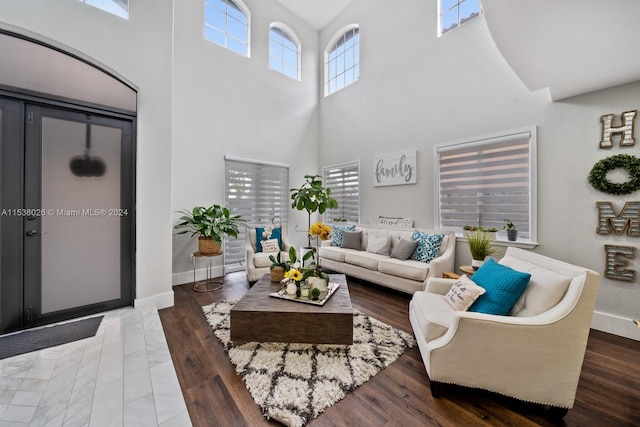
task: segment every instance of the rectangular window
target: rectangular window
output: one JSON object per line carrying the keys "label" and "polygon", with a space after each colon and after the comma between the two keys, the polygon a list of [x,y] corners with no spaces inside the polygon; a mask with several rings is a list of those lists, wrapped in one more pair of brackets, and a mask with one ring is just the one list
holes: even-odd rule
{"label": "rectangular window", "polygon": [[355,223],[359,222],[360,199],[359,186],[359,162],[323,168],[323,179],[325,187],[331,189],[331,195],[338,203],[338,208],[329,210],[325,214],[325,222],[338,222],[335,220],[340,220]]}
{"label": "rectangular window", "polygon": [[[274,224],[274,225],[287,224],[290,198],[289,191],[289,170],[288,165],[274,164],[225,156],[225,205],[234,214],[240,214],[247,221],[246,226],[253,227]],[[245,227],[241,227],[238,239],[228,238],[224,241],[225,272],[244,270],[245,258]]]}
{"label": "rectangular window", "polygon": [[536,208],[536,129],[534,127],[520,131],[514,131],[494,136],[436,145],[435,150],[438,189],[437,216],[440,228],[449,229],[461,233],[463,225],[474,225],[490,228],[494,227],[499,230],[498,239],[506,239],[506,233],[503,229],[505,219],[511,219],[519,229],[518,240],[535,242],[537,237],[535,216]]}
{"label": "rectangular window", "polygon": [[103,10],[107,12],[111,13],[127,20],[129,16],[129,0],[78,0],[87,4]]}

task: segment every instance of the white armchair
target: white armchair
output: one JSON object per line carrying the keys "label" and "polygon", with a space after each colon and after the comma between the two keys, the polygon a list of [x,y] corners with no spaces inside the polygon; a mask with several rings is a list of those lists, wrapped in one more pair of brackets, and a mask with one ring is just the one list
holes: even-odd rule
{"label": "white armchair", "polygon": [[518,271],[530,273],[532,278],[508,317],[465,311],[456,311],[443,299],[455,279],[429,279],[425,291],[416,292],[410,304],[410,319],[430,381],[433,397],[440,397],[439,383],[448,383],[484,389],[526,401],[551,406],[554,413],[562,416],[573,406],[587,343],[600,276],[594,271],[565,263],[532,252],[509,247],[500,263]]}
{"label": "white armchair", "polygon": [[[257,252],[256,227],[248,227],[245,232],[246,269],[248,281],[252,283],[260,279],[264,274],[269,273],[271,264],[269,259],[269,255],[277,255],[274,253]],[[286,225],[282,225],[281,235],[282,243],[280,248],[282,252],[281,257],[282,260],[288,260],[288,252],[291,245],[288,240],[287,233],[287,229]]]}

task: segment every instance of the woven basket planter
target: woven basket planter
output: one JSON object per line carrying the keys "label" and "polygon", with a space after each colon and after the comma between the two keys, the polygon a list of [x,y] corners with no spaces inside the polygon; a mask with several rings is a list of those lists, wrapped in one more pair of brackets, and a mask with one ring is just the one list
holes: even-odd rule
{"label": "woven basket planter", "polygon": [[271,267],[270,270],[271,281],[274,282],[279,282],[283,280],[285,271],[284,267],[280,266],[275,266],[277,267]]}
{"label": "woven basket planter", "polygon": [[206,255],[216,255],[222,253],[220,246],[213,238],[203,237],[199,237],[198,244],[198,249],[201,254]]}

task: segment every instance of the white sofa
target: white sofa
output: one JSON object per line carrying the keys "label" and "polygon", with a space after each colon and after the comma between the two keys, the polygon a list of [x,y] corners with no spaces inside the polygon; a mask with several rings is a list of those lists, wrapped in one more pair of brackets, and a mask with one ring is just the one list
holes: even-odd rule
{"label": "white sofa", "polygon": [[600,277],[598,273],[525,250],[509,247],[499,263],[517,271],[531,274],[530,281],[508,316],[454,310],[444,299],[455,280],[449,279],[430,279],[424,292],[415,293],[410,304],[410,320],[430,380],[432,395],[439,397],[439,383],[455,384],[489,390],[525,401],[552,406],[557,415],[563,415],[573,405],[583,362]]}
{"label": "white sofa", "polygon": [[[428,279],[432,277],[442,277],[443,272],[454,271],[455,253],[455,234],[449,231],[406,228],[397,228],[368,225],[356,225],[356,231],[362,231],[362,250],[344,248],[332,245],[332,239],[323,242],[319,252],[321,268],[345,274],[407,293],[412,294],[417,291],[423,290]],[[390,236],[391,250],[397,245],[400,239],[411,240],[414,230],[432,234],[441,234],[445,237],[441,245],[439,255],[428,263],[410,259],[406,260],[395,259],[389,256],[372,253],[366,251],[369,236]]]}
{"label": "white sofa", "polygon": [[[262,278],[265,274],[270,272],[271,262],[268,255],[277,255],[277,253],[272,253],[256,252],[256,246],[257,242],[256,237],[256,228],[252,227],[248,227],[245,232],[246,270],[248,281],[252,283]],[[282,241],[281,248],[281,261],[289,261],[288,252],[291,245],[288,239],[286,225],[282,225],[281,237]]]}

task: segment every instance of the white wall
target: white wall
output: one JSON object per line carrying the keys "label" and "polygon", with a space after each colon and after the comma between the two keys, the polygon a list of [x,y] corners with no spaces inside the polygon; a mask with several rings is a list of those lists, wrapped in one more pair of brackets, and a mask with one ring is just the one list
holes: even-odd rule
{"label": "white wall", "polygon": [[[553,103],[546,90],[530,92],[502,58],[488,31],[483,17],[474,20],[438,39],[436,35],[436,2],[406,0],[399,8],[397,3],[358,0],[320,33],[320,47],[322,51],[338,30],[349,23],[360,24],[360,81],[320,101],[322,165],[336,164],[345,159],[361,159],[361,220],[365,222],[377,215],[412,217],[416,227],[430,228],[436,224],[433,161],[433,144],[534,125],[538,127],[538,246],[534,251],[604,273],[604,243],[640,246],[640,239],[624,236],[601,236],[596,234],[597,214],[595,202],[610,200],[619,208],[628,200],[639,200],[637,194],[633,197],[613,197],[596,191],[587,183],[587,175],[597,160],[623,152],[618,148],[608,151],[598,149],[601,115],[640,108],[640,83],[634,83]],[[640,284],[603,279],[596,304],[598,328],[640,339],[637,329],[628,319],[640,317]],[[390,187],[373,187],[373,160],[375,156],[409,148],[418,148],[418,184]],[[458,243],[458,261],[467,263],[470,258],[466,244]],[[630,268],[640,270],[639,259],[633,261]],[[636,148],[624,152],[638,152]]]}
{"label": "white wall", "polygon": [[137,88],[138,94],[136,205],[137,216],[136,235],[136,304],[155,302],[160,308],[174,304],[171,286],[171,167],[172,46],[173,4],[172,0],[138,0],[130,3],[130,19],[127,21],[77,1],[21,0],[5,0],[0,3],[0,24],[2,28],[25,34],[79,54],[95,64],[101,64]]}
{"label": "white wall", "polygon": [[[174,93],[172,206],[174,224],[180,216],[176,211],[200,205],[224,204],[224,155],[288,164],[290,168],[290,183],[292,187],[302,184],[304,174],[318,173],[319,161],[318,157],[319,123],[317,103],[318,81],[318,33],[273,0],[246,0],[245,4],[251,12],[251,57],[247,58],[204,39],[202,26],[204,9],[202,1],[178,2],[175,11],[175,51],[173,89]],[[272,22],[282,22],[293,30],[301,41],[302,55],[301,81],[297,81],[268,68],[269,28]],[[197,240],[186,235],[174,236],[173,263],[174,281],[178,283],[192,279],[189,255],[196,250]],[[297,211],[290,211],[290,224],[307,224]],[[297,237],[293,231],[289,236],[295,242]]]}

